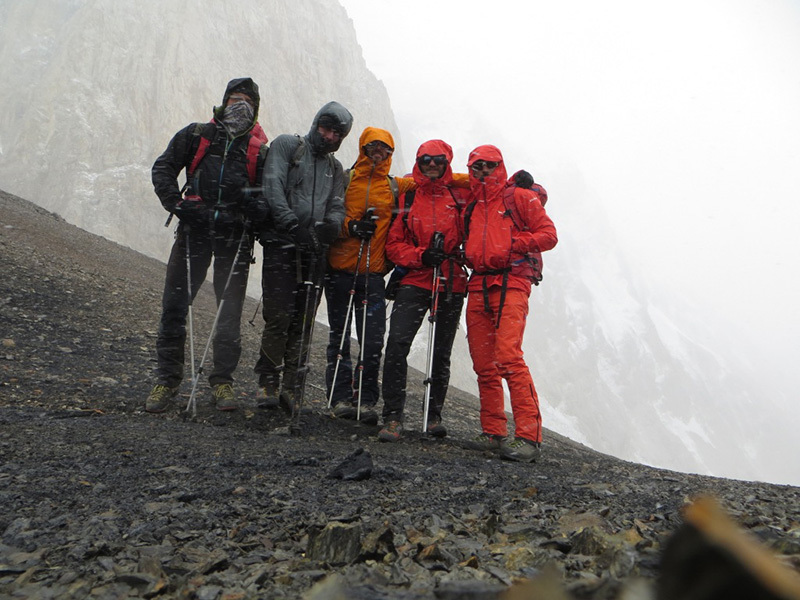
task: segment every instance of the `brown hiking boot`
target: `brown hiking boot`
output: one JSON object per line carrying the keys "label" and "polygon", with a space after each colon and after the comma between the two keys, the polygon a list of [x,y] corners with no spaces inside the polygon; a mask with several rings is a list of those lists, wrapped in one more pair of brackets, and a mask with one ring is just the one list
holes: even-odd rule
{"label": "brown hiking boot", "polygon": [[482,451],[491,451],[495,452],[500,450],[502,442],[505,440],[505,437],[486,433],[482,433],[471,440],[464,443],[464,447],[470,449]]}
{"label": "brown hiking boot", "polygon": [[500,454],[502,458],[519,462],[535,462],[538,458],[540,454],[540,444],[522,437],[516,437],[511,441],[504,441],[501,445]]}
{"label": "brown hiking boot", "polygon": [[169,408],[171,401],[178,393],[179,387],[171,387],[160,384],[155,384],[146,401],[145,411],[151,413],[160,413],[164,412]]}
{"label": "brown hiking boot", "polygon": [[230,411],[234,410],[238,407],[232,386],[230,383],[213,385],[213,394],[217,410],[222,411]]}

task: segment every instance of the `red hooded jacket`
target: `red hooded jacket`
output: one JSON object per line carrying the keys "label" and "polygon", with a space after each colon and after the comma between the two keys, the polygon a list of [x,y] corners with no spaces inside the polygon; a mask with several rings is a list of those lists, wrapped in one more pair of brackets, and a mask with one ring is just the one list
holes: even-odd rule
{"label": "red hooded jacket", "polygon": [[411,175],[417,186],[413,202],[405,218],[402,214],[393,221],[386,244],[387,257],[394,263],[410,270],[402,279],[402,285],[411,285],[430,290],[432,286],[433,267],[423,266],[421,255],[429,246],[434,232],[441,232],[444,236],[444,251],[449,257],[441,264],[441,273],[445,280],[445,289],[458,293],[465,293],[467,277],[458,255],[463,236],[461,213],[466,201],[466,189],[454,189],[451,165],[453,154],[452,148],[442,140],[431,140],[422,144],[417,151],[417,158],[427,154],[431,156],[445,155],[448,162],[442,177],[432,180],[422,174],[416,161]]}
{"label": "red hooded jacket", "polygon": [[[541,252],[552,249],[558,243],[555,226],[546,213],[539,197],[535,192],[512,186],[507,183],[507,173],[501,152],[493,145],[483,145],[470,152],[468,167],[479,160],[499,163],[495,170],[482,181],[475,177],[470,167],[470,203],[476,202],[470,214],[468,237],[465,241],[465,252],[467,263],[474,271],[468,285],[468,291],[479,291],[486,287],[503,286],[503,270],[508,272],[507,288],[524,290],[531,293],[530,266],[526,259],[528,253]],[[515,202],[516,213],[524,223],[526,231],[517,227],[506,206],[507,202]]]}

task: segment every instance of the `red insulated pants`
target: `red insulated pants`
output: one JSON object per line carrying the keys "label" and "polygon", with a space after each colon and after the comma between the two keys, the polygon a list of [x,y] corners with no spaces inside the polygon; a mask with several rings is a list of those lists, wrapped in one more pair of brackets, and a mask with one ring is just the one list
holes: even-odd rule
{"label": "red insulated pants", "polygon": [[523,358],[522,343],[528,309],[528,292],[508,288],[504,300],[499,327],[495,328],[497,313],[500,304],[501,288],[495,286],[488,290],[489,313],[485,310],[484,295],[481,291],[469,292],[466,314],[468,343],[474,371],[477,375],[481,406],[480,415],[483,433],[507,436],[507,420],[504,409],[504,396],[502,380],[506,380],[509,389],[512,412],[516,426],[515,436],[541,443],[541,417],[538,398],[530,372]]}

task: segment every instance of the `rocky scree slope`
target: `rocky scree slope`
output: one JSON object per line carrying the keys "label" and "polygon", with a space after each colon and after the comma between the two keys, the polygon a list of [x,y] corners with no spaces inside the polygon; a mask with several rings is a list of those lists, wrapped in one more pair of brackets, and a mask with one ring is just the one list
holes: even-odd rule
{"label": "rocky scree slope", "polygon": [[[62,219],[19,198],[0,193],[0,596],[18,598],[150,597],[215,598],[651,598],[656,592],[663,547],[682,523],[681,508],[699,494],[714,494],[740,526],[768,546],[789,569],[800,569],[799,488],[712,478],[659,470],[602,455],[548,431],[541,460],[528,466],[463,449],[458,443],[479,431],[476,399],[453,389],[446,405],[447,438],[433,441],[420,435],[421,374],[411,372],[408,435],[398,444],[378,444],[376,427],[334,420],[326,412],[322,378],[327,331],[317,327],[308,390],[311,412],[303,416],[301,436],[289,436],[287,415],[255,408],[256,387],[251,368],[257,356],[260,320],[249,326],[256,302],[248,300],[243,327],[244,350],[236,387],[243,408],[229,414],[213,411],[208,386],[201,385],[196,419],[178,407],[160,416],[142,412],[149,386],[165,265],[65,223]],[[214,302],[207,284],[194,304],[198,356],[213,318]],[[328,478],[333,469],[360,448],[370,477],[353,480]],[[544,573],[557,582],[551,595],[522,596],[523,583]],[[180,405],[188,399],[189,384],[183,383]]]}

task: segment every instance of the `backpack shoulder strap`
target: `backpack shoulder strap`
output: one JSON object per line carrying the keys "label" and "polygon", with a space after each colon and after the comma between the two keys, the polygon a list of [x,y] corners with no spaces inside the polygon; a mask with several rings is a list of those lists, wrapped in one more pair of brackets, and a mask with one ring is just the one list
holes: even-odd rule
{"label": "backpack shoulder strap", "polygon": [[474,200],[465,207],[464,212],[464,239],[466,240],[469,235],[469,227],[471,216],[474,210],[478,200]]}
{"label": "backpack shoulder strap", "polygon": [[207,151],[214,137],[216,130],[216,126],[213,120],[211,122],[205,123],[197,123],[192,134],[193,137],[199,137],[198,145],[187,172],[189,178],[193,175]]}
{"label": "backpack shoulder strap", "polygon": [[248,173],[248,177],[251,185],[255,185],[256,176],[258,161],[265,159],[268,152],[268,145],[256,136],[252,135],[249,137],[246,158],[246,164]]}
{"label": "backpack shoulder strap", "polygon": [[518,231],[527,231],[529,228],[522,218],[520,217],[514,196],[515,186],[509,186],[503,193],[503,200],[506,212],[510,217],[514,225]]}
{"label": "backpack shoulder strap", "polygon": [[298,139],[298,144],[292,156],[290,163],[290,168],[294,168],[298,166],[304,154],[306,149],[306,145],[305,140],[302,136],[296,135],[297,141]]}
{"label": "backpack shoulder strap", "polygon": [[387,179],[394,198],[394,204],[398,206],[399,198],[399,185],[395,177],[391,176],[392,175],[387,175]]}

